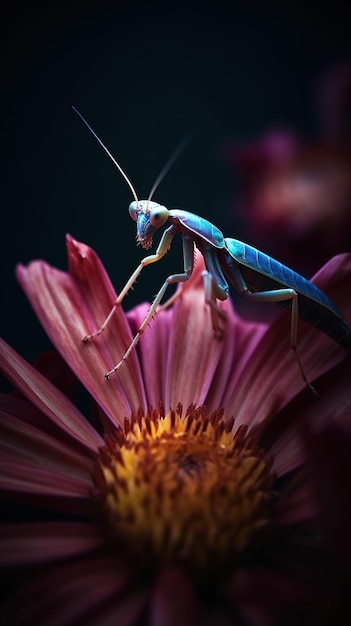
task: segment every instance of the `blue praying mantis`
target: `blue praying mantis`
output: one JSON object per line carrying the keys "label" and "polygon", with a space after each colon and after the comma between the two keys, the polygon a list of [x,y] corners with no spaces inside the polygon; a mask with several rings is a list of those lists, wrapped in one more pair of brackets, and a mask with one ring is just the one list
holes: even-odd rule
{"label": "blue praying mantis", "polygon": [[[291,310],[290,346],[294,353],[303,380],[314,395],[319,395],[308,380],[297,351],[297,340],[298,318],[302,319],[316,327],[347,350],[351,349],[351,331],[346,321],[334,303],[316,286],[298,273],[253,247],[236,239],[224,237],[221,231],[209,221],[197,215],[184,210],[167,208],[151,199],[159,183],[175,159],[167,164],[155,182],[147,200],[139,200],[128,177],[100,139],[77,109],[73,108],[108,155],[127,182],[134,198],[129,207],[129,213],[137,225],[137,241],[146,251],[151,247],[154,233],[169,221],[170,225],[164,232],[155,253],[144,257],[119,294],[106,318],[98,330],[84,337],[84,343],[94,339],[104,331],[114,313],[145,267],[162,259],[171,246],[174,235],[182,235],[183,257],[183,272],[168,276],[156,295],[144,320],[122,358],[104,377],[107,381],[125,362],[154,316],[169,286],[189,280],[194,266],[194,245],[202,253],[206,268],[203,275],[205,299],[210,308],[213,329],[218,336],[223,333],[219,319],[225,315],[216,302],[226,300],[229,295],[228,280],[240,294],[252,301],[273,302]],[[163,306],[168,306],[182,293],[179,289]]]}

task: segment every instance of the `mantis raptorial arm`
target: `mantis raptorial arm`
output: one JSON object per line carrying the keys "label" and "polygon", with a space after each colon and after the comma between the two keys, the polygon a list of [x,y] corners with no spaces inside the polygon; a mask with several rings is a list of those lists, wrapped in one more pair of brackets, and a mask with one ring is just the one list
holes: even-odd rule
{"label": "mantis raptorial arm", "polygon": [[192,240],[186,237],[183,237],[183,249],[184,271],[181,273],[175,274],[168,276],[157,294],[146,316],[128,348],[122,358],[110,371],[105,374],[105,379],[108,380],[114,372],[115,372],[121,367],[137,344],[141,336],[156,313],[159,305],[169,285],[187,281],[190,277],[192,273],[194,264],[194,244]]}
{"label": "mantis raptorial arm", "polygon": [[147,256],[142,260],[125,285],[116,299],[109,313],[98,330],[92,333],[87,335],[83,338],[83,342],[88,342],[102,333],[110,321],[116,309],[122,302],[124,298],[132,287],[144,267],[160,260],[167,252],[172,242],[175,233],[173,225],[164,232],[155,254]]}

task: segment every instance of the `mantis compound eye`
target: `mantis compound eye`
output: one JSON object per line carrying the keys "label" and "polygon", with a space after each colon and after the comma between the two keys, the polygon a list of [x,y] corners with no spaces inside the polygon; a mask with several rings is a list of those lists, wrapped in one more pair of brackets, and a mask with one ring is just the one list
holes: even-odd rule
{"label": "mantis compound eye", "polygon": [[137,221],[137,203],[138,202],[134,201],[129,205],[129,213],[130,215],[134,221]]}
{"label": "mantis compound eye", "polygon": [[161,226],[167,221],[169,216],[169,212],[167,208],[163,206],[159,205],[158,206],[150,211],[150,224],[155,228],[157,228]]}

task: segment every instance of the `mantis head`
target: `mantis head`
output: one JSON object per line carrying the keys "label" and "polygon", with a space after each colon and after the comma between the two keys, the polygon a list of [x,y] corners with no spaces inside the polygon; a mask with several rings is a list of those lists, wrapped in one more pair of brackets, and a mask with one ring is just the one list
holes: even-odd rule
{"label": "mantis head", "polygon": [[151,200],[151,199],[159,184],[172,166],[188,139],[184,140],[165,165],[156,179],[154,184],[150,192],[148,200],[143,200],[139,201],[135,190],[130,180],[122,168],[102,141],[98,136],[79,111],[74,106],[72,107],[107,154],[125,180],[132,193],[134,200],[129,207],[129,212],[133,220],[137,222],[137,243],[142,245],[143,249],[149,249],[152,245],[152,239],[154,232],[168,220],[169,216],[169,212],[167,208]]}
{"label": "mantis head", "polygon": [[137,243],[142,245],[143,249],[149,249],[152,245],[152,240],[154,232],[160,227],[164,225],[168,219],[169,215],[168,209],[156,202],[149,200],[143,200],[139,201],[133,201],[129,207],[129,213],[132,218],[137,224]]}

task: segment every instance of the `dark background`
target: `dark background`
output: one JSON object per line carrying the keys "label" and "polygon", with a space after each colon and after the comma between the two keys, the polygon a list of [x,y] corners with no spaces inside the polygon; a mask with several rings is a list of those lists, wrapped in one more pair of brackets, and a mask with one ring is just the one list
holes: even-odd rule
{"label": "dark background", "polygon": [[[135,227],[126,210],[133,197],[122,178],[70,106],[78,107],[126,170],[140,197],[147,196],[152,184],[168,157],[189,132],[193,138],[161,185],[154,197],[170,208],[183,208],[207,217],[223,230],[226,236],[242,237],[246,235],[232,208],[240,193],[240,182],[223,155],[231,143],[242,144],[280,123],[309,138],[319,133],[313,98],[314,85],[327,66],[349,56],[347,9],[335,1],[325,9],[316,4],[293,2],[185,2],[129,2],[125,4],[81,3],[28,6],[2,5],[2,97],[1,135],[2,143],[1,224],[1,335],[30,361],[50,345],[14,278],[14,266],[40,257],[60,268],[66,269],[65,232],[94,247],[106,266],[117,291],[122,287],[143,254],[135,245]],[[145,271],[126,303],[127,308],[145,299],[150,300],[167,274],[181,267],[179,242],[173,255]]]}

